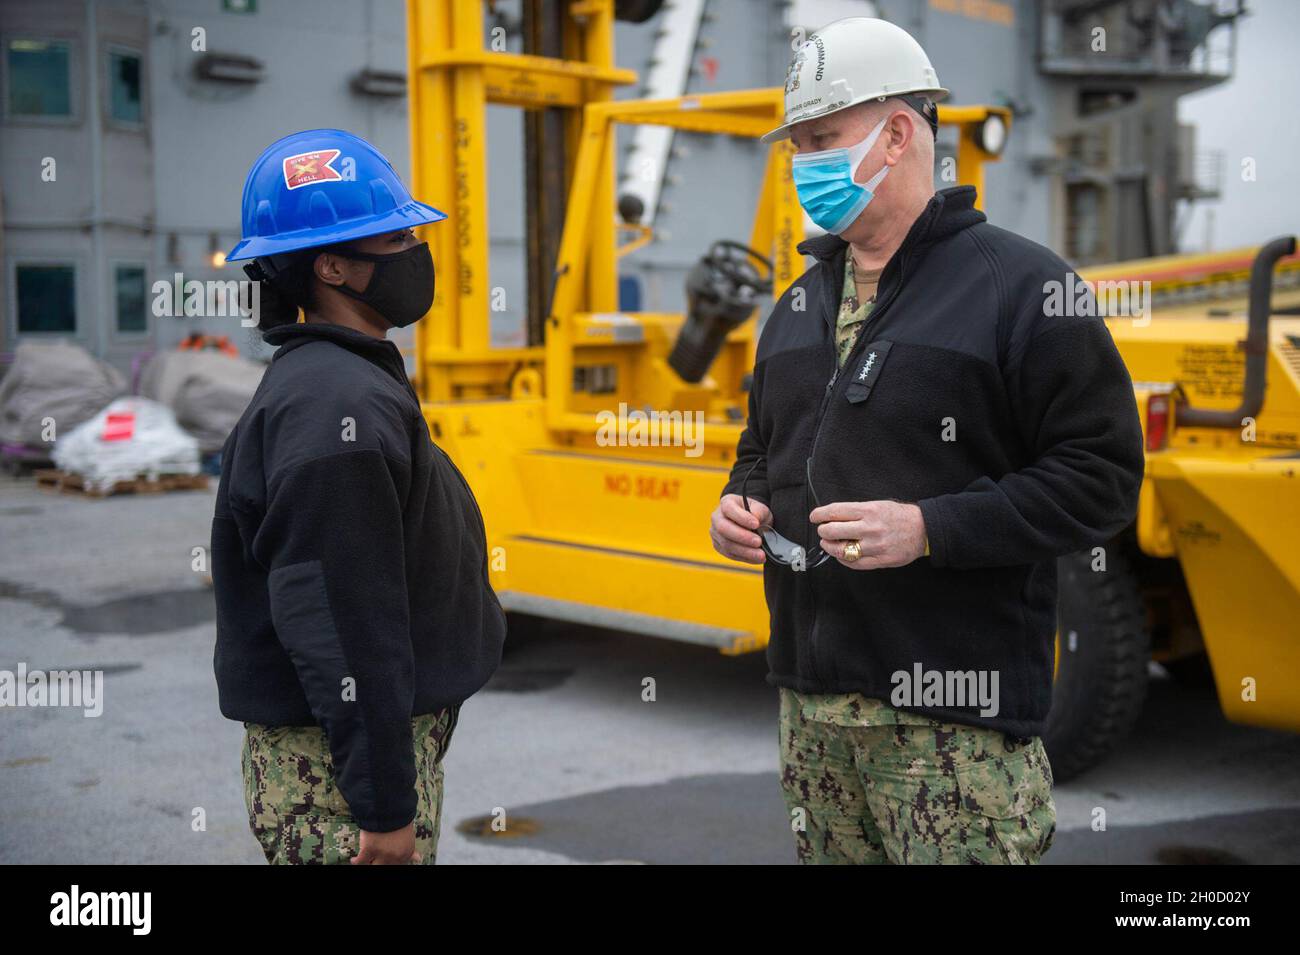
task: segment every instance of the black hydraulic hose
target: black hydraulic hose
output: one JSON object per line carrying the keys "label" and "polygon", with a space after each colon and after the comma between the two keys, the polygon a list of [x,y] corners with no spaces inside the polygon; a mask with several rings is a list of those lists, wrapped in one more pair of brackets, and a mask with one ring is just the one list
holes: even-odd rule
{"label": "black hydraulic hose", "polygon": [[1236,409],[1216,410],[1179,405],[1175,418],[1177,426],[1240,428],[1244,418],[1255,418],[1262,408],[1265,394],[1273,273],[1276,262],[1296,252],[1295,236],[1285,236],[1271,240],[1260,249],[1252,265],[1249,289],[1248,330],[1244,348],[1246,355],[1242,401]]}

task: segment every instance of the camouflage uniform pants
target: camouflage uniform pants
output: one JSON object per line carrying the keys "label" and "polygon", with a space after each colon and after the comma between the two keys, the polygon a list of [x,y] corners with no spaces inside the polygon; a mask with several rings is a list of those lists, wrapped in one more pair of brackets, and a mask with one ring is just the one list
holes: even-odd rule
{"label": "camouflage uniform pants", "polygon": [[[242,771],[250,826],[270,864],[346,864],[360,849],[360,830],[336,784],[333,764],[324,731],[318,727],[274,727],[245,722],[246,733],[242,754]],[[458,706],[418,717],[412,720],[416,773],[417,811],[414,819],[416,846],[424,864],[434,864],[439,833],[443,780],[442,762],[458,717]]]}
{"label": "camouflage uniform pants", "polygon": [[782,784],[801,863],[907,864],[1033,864],[1049,849],[1056,827],[1051,770],[1040,738],[1021,743],[996,730],[925,720],[906,725],[842,725],[807,718],[794,692],[782,688],[780,721]]}

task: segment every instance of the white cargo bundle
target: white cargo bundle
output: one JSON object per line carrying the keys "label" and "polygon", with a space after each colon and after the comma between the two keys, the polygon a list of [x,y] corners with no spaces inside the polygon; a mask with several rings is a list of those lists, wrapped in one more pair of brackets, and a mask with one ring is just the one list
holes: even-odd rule
{"label": "white cargo bundle", "polygon": [[82,476],[87,487],[99,491],[107,491],[117,482],[143,477],[153,479],[166,474],[197,475],[200,469],[198,442],[179,427],[173,414],[166,406],[145,398],[127,397],[113,401],[96,415],[58,439],[53,452],[54,462],[59,468]]}

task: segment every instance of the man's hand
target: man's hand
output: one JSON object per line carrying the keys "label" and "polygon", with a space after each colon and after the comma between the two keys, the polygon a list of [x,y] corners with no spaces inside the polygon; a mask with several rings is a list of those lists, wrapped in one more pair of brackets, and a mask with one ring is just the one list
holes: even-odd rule
{"label": "man's hand", "polygon": [[[926,531],[921,510],[917,505],[882,500],[866,502],[840,502],[819,507],[811,512],[810,519],[818,528],[822,549],[850,569],[865,570],[901,567],[924,555],[926,543]],[[844,546],[855,541],[860,542],[861,556],[855,561],[844,560]]]}
{"label": "man's hand", "polygon": [[728,494],[723,497],[712,515],[710,534],[716,551],[722,555],[731,559],[752,564],[763,564],[765,557],[757,531],[760,526],[771,525],[771,513],[767,505],[749,497],[750,511],[745,510],[742,497],[736,494]]}
{"label": "man's hand", "polygon": [[352,865],[401,865],[419,863],[423,859],[415,847],[414,821],[404,828],[390,832],[373,832],[362,830],[360,836],[360,849],[357,855],[350,860]]}

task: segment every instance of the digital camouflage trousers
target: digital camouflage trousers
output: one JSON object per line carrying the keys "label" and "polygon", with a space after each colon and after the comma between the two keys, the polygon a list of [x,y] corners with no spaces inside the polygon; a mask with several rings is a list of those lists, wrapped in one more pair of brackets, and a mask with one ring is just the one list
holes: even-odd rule
{"label": "digital camouflage trousers", "polygon": [[[357,854],[360,847],[360,829],[336,783],[333,763],[324,731],[318,727],[274,727],[247,723],[242,756],[243,781],[250,826],[270,864],[344,864]],[[412,719],[416,777],[417,809],[414,821],[416,846],[424,864],[434,864],[439,835],[443,782],[442,762],[458,717],[458,706]]]}
{"label": "digital camouflage trousers", "polygon": [[907,713],[907,721],[892,725],[846,725],[817,718],[816,708],[801,706],[799,694],[782,688],[780,726],[781,779],[800,862],[866,864],[1035,864],[1051,845],[1056,823],[1051,770],[1040,737],[1018,741],[996,730],[941,722]]}

